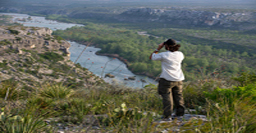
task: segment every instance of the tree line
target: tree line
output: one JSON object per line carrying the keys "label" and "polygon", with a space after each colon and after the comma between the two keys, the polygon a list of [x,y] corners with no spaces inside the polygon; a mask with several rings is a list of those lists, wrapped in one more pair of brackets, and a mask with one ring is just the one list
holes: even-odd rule
{"label": "tree line", "polygon": [[[161,70],[161,63],[156,61],[149,60],[149,55],[153,52],[157,45],[166,40],[162,37],[158,37],[148,36],[139,35],[136,30],[130,30],[122,28],[116,28],[109,26],[100,24],[86,23],[86,25],[82,27],[77,26],[64,30],[60,30],[54,31],[54,35],[60,36],[68,40],[71,40],[79,42],[91,42],[101,49],[100,53],[117,54],[122,57],[126,59],[129,63],[129,69],[136,73],[141,73],[149,75],[155,77],[160,74]],[[208,45],[195,45],[185,41],[178,42],[181,44],[181,50],[185,56],[183,63],[183,70],[186,76],[187,80],[193,80],[207,76],[215,76],[219,75],[226,76],[230,76],[245,71],[253,71],[251,64],[247,64],[249,59],[242,57],[248,57],[248,54],[225,49],[218,49]]]}

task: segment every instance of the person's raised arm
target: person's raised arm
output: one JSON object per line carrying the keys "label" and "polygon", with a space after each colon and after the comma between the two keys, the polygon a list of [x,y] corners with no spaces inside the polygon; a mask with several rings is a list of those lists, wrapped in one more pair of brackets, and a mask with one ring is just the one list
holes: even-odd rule
{"label": "person's raised arm", "polygon": [[152,53],[151,54],[149,58],[150,59],[152,59],[152,54],[154,53],[158,53],[158,51],[159,51],[163,48],[164,44],[164,42],[160,44],[159,44],[157,49]]}

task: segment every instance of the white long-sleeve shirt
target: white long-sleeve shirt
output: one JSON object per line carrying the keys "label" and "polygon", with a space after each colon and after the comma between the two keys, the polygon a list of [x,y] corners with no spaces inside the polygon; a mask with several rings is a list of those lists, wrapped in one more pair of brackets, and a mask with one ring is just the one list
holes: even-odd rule
{"label": "white long-sleeve shirt", "polygon": [[162,71],[160,78],[163,78],[169,81],[181,81],[185,79],[181,67],[182,60],[184,59],[184,56],[182,52],[178,51],[173,52],[169,51],[165,52],[162,52],[158,54],[154,53],[153,52],[151,60],[157,60],[161,61]]}

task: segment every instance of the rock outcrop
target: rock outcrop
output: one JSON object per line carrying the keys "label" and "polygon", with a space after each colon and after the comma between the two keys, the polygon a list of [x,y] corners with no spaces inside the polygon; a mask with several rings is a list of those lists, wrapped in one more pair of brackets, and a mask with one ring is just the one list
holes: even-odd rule
{"label": "rock outcrop", "polygon": [[[83,68],[79,65],[75,65],[74,63],[70,61],[70,54],[69,49],[70,45],[66,40],[61,40],[57,37],[51,35],[52,31],[47,28],[38,28],[19,26],[0,26],[0,81],[12,79],[19,82],[20,84],[32,87],[37,84],[41,84],[45,82],[63,82],[67,84],[67,85],[78,84],[81,86],[89,86],[97,82],[105,82],[99,78],[94,75],[89,71]],[[74,69],[76,71],[71,71],[70,69]],[[71,74],[71,76],[66,74]]]}
{"label": "rock outcrop", "polygon": [[62,40],[58,40],[53,36],[51,36],[52,32],[53,31],[47,28],[39,28],[19,27],[7,27],[2,26],[4,27],[0,27],[0,41],[7,40],[10,44],[4,45],[6,46],[1,46],[0,51],[7,48],[16,49],[21,55],[22,53],[21,49],[25,49],[29,50],[33,49],[37,51],[38,53],[42,53],[46,51],[50,51],[57,50],[59,54],[66,54],[69,58],[70,53],[68,50],[70,46],[70,44],[66,41]]}

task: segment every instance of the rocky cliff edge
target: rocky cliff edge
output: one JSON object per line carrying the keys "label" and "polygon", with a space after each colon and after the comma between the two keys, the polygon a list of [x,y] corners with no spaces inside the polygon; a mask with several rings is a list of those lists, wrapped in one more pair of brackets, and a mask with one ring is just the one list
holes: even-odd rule
{"label": "rocky cliff edge", "polygon": [[78,87],[85,86],[89,86],[96,83],[102,83],[103,81],[92,73],[84,68],[82,68],[79,64],[75,64],[69,60],[70,53],[68,50],[70,45],[67,41],[63,40],[59,37],[51,35],[52,30],[45,28],[39,28],[19,26],[0,26],[0,81],[14,79],[12,80],[18,81],[21,85],[25,85],[31,87],[48,82],[62,82],[68,86]]}

